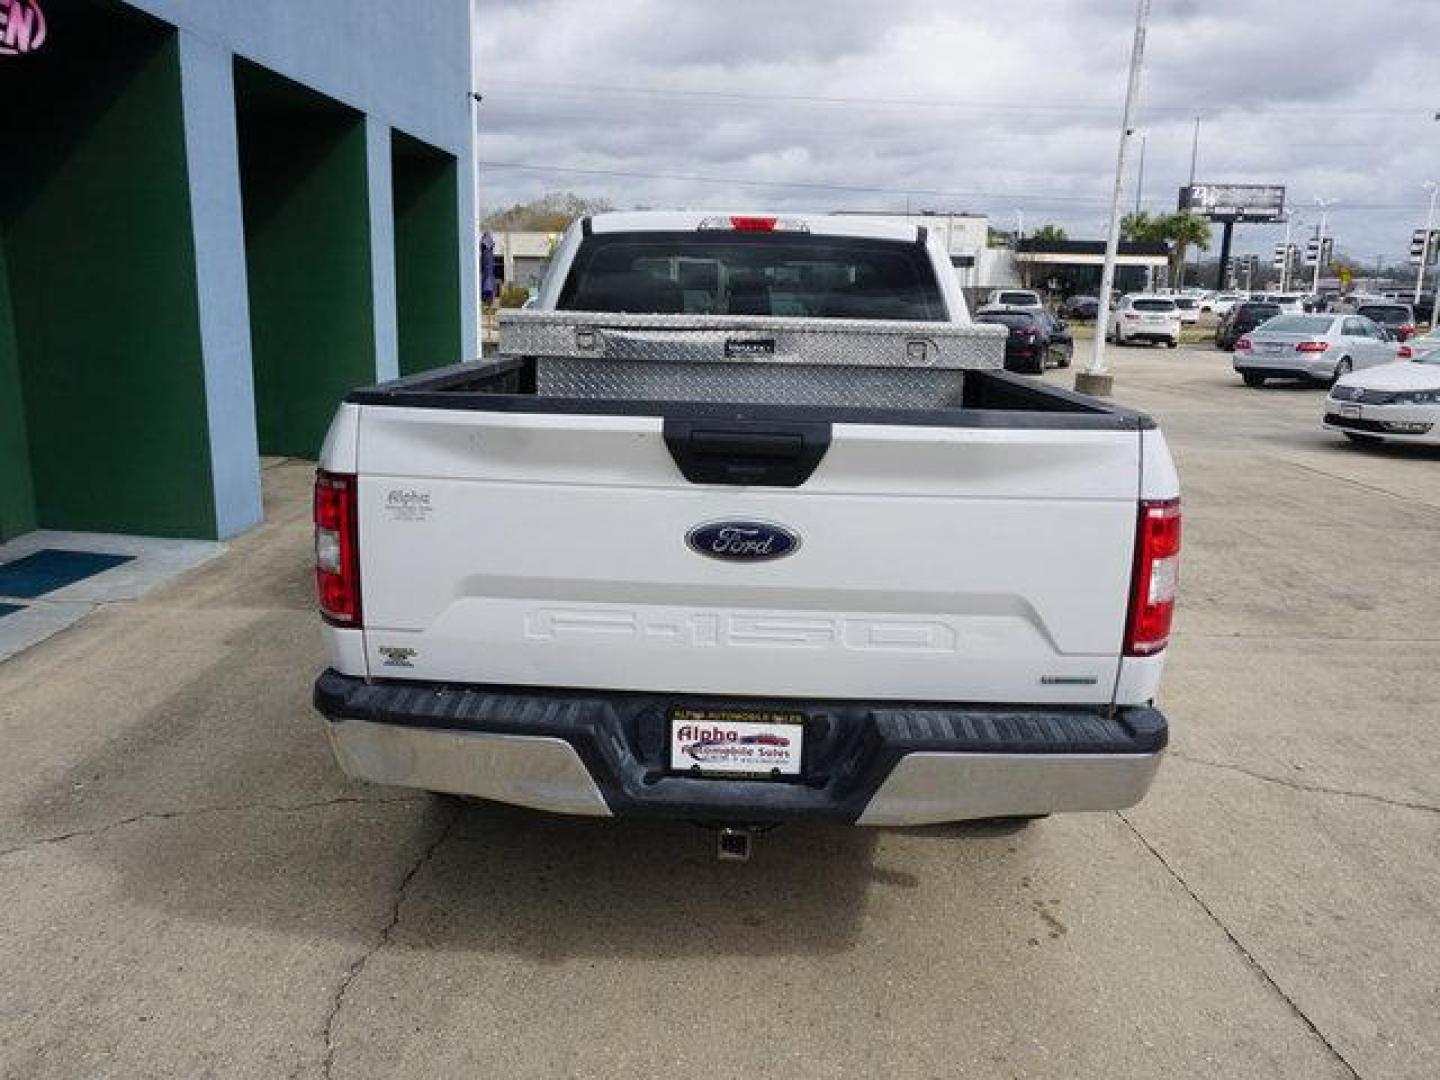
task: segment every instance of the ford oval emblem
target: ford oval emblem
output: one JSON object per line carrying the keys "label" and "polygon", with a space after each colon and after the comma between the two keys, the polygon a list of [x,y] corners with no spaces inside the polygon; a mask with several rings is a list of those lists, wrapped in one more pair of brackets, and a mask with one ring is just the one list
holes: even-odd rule
{"label": "ford oval emblem", "polygon": [[696,526],[687,533],[686,542],[691,549],[703,555],[721,560],[754,562],[777,559],[791,554],[800,547],[800,536],[781,525],[757,521],[733,520],[711,522]]}

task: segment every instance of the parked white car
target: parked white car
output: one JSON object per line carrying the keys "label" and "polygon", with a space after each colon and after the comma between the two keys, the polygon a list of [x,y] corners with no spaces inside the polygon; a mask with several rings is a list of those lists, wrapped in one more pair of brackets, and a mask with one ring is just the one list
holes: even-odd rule
{"label": "parked white car", "polygon": [[1353,441],[1375,444],[1384,440],[1440,445],[1440,348],[1416,356],[1412,361],[1400,361],[1345,375],[1333,386],[1326,401],[1322,424],[1327,429],[1340,432]]}
{"label": "parked white car", "polygon": [[1221,319],[1229,314],[1236,304],[1244,302],[1249,298],[1246,294],[1230,292],[1211,295],[1200,300],[1200,312],[1206,314],[1213,314]]}
{"label": "parked white car", "polygon": [[1193,296],[1175,295],[1173,299],[1176,305],[1182,325],[1198,325],[1200,312],[1198,302]]}
{"label": "parked white car", "polygon": [[1278,305],[1283,313],[1305,314],[1305,295],[1298,294],[1264,293],[1266,294],[1257,294],[1256,298]]}
{"label": "parked white car", "polygon": [[1162,343],[1171,348],[1178,348],[1182,321],[1180,311],[1173,298],[1154,294],[1131,294],[1122,298],[1114,312],[1109,337],[1118,344],[1129,344],[1137,342]]}
{"label": "parked white car", "polygon": [[984,306],[989,307],[1029,309],[1044,309],[1044,303],[1039,293],[1032,290],[1018,289],[997,289],[991,291]]}
{"label": "parked white car", "polygon": [[1352,371],[1393,362],[1398,356],[1397,346],[1377,324],[1361,316],[1338,314],[1282,314],[1266,322],[1236,341],[1233,365],[1248,386],[1259,387],[1271,378],[1329,381]]}

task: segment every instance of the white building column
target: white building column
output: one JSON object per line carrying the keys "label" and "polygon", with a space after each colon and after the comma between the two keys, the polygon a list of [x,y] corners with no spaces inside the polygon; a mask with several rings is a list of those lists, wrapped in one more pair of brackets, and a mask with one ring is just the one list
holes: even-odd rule
{"label": "white building column", "polygon": [[217,536],[226,539],[259,524],[263,519],[251,348],[244,225],[241,196],[232,53],[183,29],[178,31],[184,132],[194,247],[195,271]]}
{"label": "white building column", "polygon": [[398,324],[396,289],[394,212],[391,130],[387,123],[367,114],[365,119],[367,151],[367,175],[372,271],[372,289],[375,335],[375,375],[378,382],[399,377]]}

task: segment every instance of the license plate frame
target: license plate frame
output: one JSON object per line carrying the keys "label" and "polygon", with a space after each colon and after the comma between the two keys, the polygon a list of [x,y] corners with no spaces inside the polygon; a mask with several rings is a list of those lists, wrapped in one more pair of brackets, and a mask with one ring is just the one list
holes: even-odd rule
{"label": "license plate frame", "polygon": [[1360,405],[1349,405],[1341,404],[1339,411],[1341,417],[1347,419],[1362,419],[1362,410]]}
{"label": "license plate frame", "polygon": [[796,781],[804,776],[806,726],[808,717],[801,711],[785,709],[673,706],[667,713],[667,765],[671,773],[711,779],[738,779],[775,782]]}

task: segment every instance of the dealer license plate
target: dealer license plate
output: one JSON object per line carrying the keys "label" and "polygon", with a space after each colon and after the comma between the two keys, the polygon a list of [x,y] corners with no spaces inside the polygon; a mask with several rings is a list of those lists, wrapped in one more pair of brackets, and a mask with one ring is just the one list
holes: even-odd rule
{"label": "dealer license plate", "polygon": [[804,727],[805,716],[801,713],[781,711],[674,708],[670,714],[670,765],[672,770],[695,774],[757,778],[797,777],[802,771]]}

